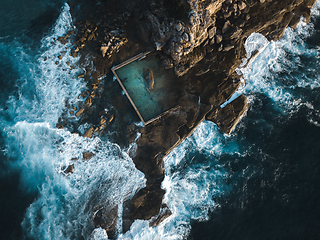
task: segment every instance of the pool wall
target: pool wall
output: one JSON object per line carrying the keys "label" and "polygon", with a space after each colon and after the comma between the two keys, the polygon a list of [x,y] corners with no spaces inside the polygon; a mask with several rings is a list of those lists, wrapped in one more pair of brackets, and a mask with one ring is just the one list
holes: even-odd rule
{"label": "pool wall", "polygon": [[139,111],[138,108],[134,102],[132,98],[128,92],[126,88],[119,77],[116,71],[121,68],[133,62],[138,60],[138,61],[145,58],[151,51],[150,52],[142,53],[139,54],[111,68],[111,69],[113,73],[129,100],[144,125],[146,125],[158,119],[169,112],[170,110],[175,109],[179,106],[177,106],[167,110],[160,114],[155,117],[151,118],[152,119],[145,120],[142,115]]}

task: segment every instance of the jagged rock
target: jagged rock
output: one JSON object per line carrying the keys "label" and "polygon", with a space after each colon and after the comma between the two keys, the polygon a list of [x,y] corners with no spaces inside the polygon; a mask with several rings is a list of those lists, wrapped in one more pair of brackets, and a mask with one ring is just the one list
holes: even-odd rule
{"label": "jagged rock", "polygon": [[65,128],[64,127],[62,124],[58,123],[56,124],[56,128],[61,129]]}
{"label": "jagged rock", "polygon": [[85,131],[85,134],[84,132],[83,137],[86,137],[91,138],[92,136],[94,127],[93,126],[91,127]]}
{"label": "jagged rock", "polygon": [[226,34],[223,36],[226,37],[228,39],[237,39],[241,36],[242,32],[243,32],[241,28],[235,27]]}
{"label": "jagged rock", "polygon": [[66,174],[73,173],[74,168],[74,164],[70,165],[63,170],[63,173]]}
{"label": "jagged rock", "polygon": [[214,36],[216,32],[216,27],[213,27],[209,29],[208,34],[209,39],[212,39]]}
{"label": "jagged rock", "polygon": [[232,29],[232,28],[231,24],[229,20],[227,20],[224,24],[222,29],[222,33],[224,34],[228,32],[228,31]]}
{"label": "jagged rock", "polygon": [[107,231],[113,231],[117,223],[118,215],[118,207],[117,205],[112,207],[109,206],[100,208],[94,215],[93,221],[94,223],[95,228],[101,227]]}
{"label": "jagged rock", "polygon": [[176,26],[176,30],[179,32],[181,32],[183,29],[183,25],[179,22]]}
{"label": "jagged rock", "polygon": [[109,45],[108,47],[105,43],[101,45],[103,46],[100,47],[100,51],[101,51],[103,57],[105,57],[106,54],[109,47]]}
{"label": "jagged rock", "polygon": [[245,2],[241,1],[239,2],[238,3],[238,9],[241,11],[245,9],[247,5],[246,6]]}
{"label": "jagged rock", "polygon": [[93,98],[89,97],[85,100],[85,104],[88,108],[89,107],[92,105],[92,99]]}
{"label": "jagged rock", "polygon": [[212,112],[206,116],[206,119],[212,121],[217,124],[221,131],[225,132],[226,134],[230,134],[231,132],[240,120],[243,115],[248,109],[249,105],[245,96],[243,95],[242,95],[221,109],[220,107],[216,109]]}
{"label": "jagged rock", "polygon": [[111,123],[113,121],[114,117],[114,115],[107,115],[108,119],[108,123]]}
{"label": "jagged rock", "polygon": [[148,220],[154,216],[158,215],[159,212],[162,205],[162,200],[165,193],[165,190],[161,189],[160,187],[150,186],[140,190],[132,199],[130,205],[130,215],[132,219],[141,219]]}
{"label": "jagged rock", "polygon": [[149,226],[151,227],[155,227],[162,223],[162,222],[170,216],[172,215],[172,212],[171,211],[166,204],[163,204],[161,209],[158,215],[159,216],[153,217],[150,221]]}
{"label": "jagged rock", "polygon": [[192,128],[194,125],[199,115],[200,107],[200,100],[197,96],[189,94],[184,94],[186,95],[182,97],[180,101],[180,105],[182,106],[186,113],[187,117],[186,122],[187,120],[186,125],[188,128]]}
{"label": "jagged rock", "polygon": [[215,37],[215,41],[216,43],[220,43],[222,41],[223,37],[220,35],[216,35]]}
{"label": "jagged rock", "polygon": [[223,51],[229,51],[234,48],[234,45],[232,45],[228,44],[228,45],[223,46]]}
{"label": "jagged rock", "polygon": [[[178,78],[176,84],[180,84],[181,92],[187,92],[180,95],[179,108],[151,123],[128,134],[128,138],[135,139],[139,130],[141,135],[136,141],[136,147],[129,153],[137,169],[143,172],[147,180],[147,187],[139,191],[132,199],[130,206],[131,217],[123,220],[123,229],[128,229],[135,218],[148,219],[158,213],[161,206],[164,191],[159,187],[164,177],[164,168],[163,159],[173,148],[177,146],[192,133],[197,126],[206,118],[215,122],[225,133],[230,133],[249,105],[243,95],[221,109],[220,105],[230,98],[240,85],[239,77],[235,72],[245,54],[243,43],[245,38],[254,32],[260,33],[272,40],[280,39],[288,25],[294,27],[302,16],[308,21],[310,17],[310,7],[314,5],[315,0],[285,0],[281,1],[239,0],[235,1],[229,0],[188,0],[183,2],[190,7],[190,13],[185,20],[169,19],[161,12],[161,8],[154,7],[147,10],[133,10],[132,19],[139,19],[137,26],[144,29],[135,33],[141,42],[148,46],[154,46],[161,56],[161,65],[167,69],[174,68],[174,72]],[[95,31],[91,24],[87,24],[76,42],[79,49],[89,45],[98,46],[99,55],[111,57],[112,53],[114,57],[109,60],[111,66],[113,59],[120,62],[129,58],[131,53],[143,49],[134,41],[130,42],[130,47],[124,49],[118,57],[113,54],[118,51],[123,37],[123,23],[108,29],[110,23],[106,21],[104,32]],[[161,212],[151,225],[162,221]],[[118,12],[107,16],[116,22]],[[107,68],[102,63],[98,70],[105,73]],[[84,111],[83,107],[75,115],[80,116]],[[86,107],[86,117],[91,109]],[[103,120],[97,128],[107,123]],[[92,89],[101,85],[92,85]],[[93,43],[86,43],[90,38]],[[98,32],[102,37],[98,40]],[[113,120],[105,115],[105,119]],[[148,4],[154,1],[144,1]],[[161,1],[155,1],[161,6]]]}
{"label": "jagged rock", "polygon": [[241,77],[237,76],[230,76],[230,77],[223,79],[222,78],[220,83],[213,83],[207,86],[207,87],[204,92],[203,91],[202,98],[203,102],[209,103],[211,105],[215,108],[221,105],[231,97],[239,87],[241,83],[239,79]]}
{"label": "jagged rock", "polygon": [[[208,14],[212,15],[216,13],[221,9],[223,2],[225,2],[225,0],[219,0],[215,1],[208,1],[208,5],[206,7],[205,5],[205,9],[210,13]],[[198,3],[197,3],[196,2],[198,1],[194,0],[190,2],[190,6],[192,2],[194,7],[195,8],[196,8]],[[195,3],[196,3],[195,5],[194,3]]]}
{"label": "jagged rock", "polygon": [[303,2],[306,7],[310,9],[315,5],[316,1],[317,0],[304,0]]}
{"label": "jagged rock", "polygon": [[167,58],[166,58],[162,60],[161,63],[161,67],[163,67],[165,69],[170,69],[174,67],[174,65],[172,61],[173,60],[171,60]]}
{"label": "jagged rock", "polygon": [[80,108],[82,109],[79,109],[79,111],[77,111],[75,115],[78,116],[80,116],[82,113],[83,115],[83,113],[85,109],[84,108]]}
{"label": "jagged rock", "polygon": [[190,69],[204,58],[206,53],[202,48],[199,47],[196,49],[191,53],[187,55],[177,64],[176,65],[174,69],[177,76],[182,76]]}
{"label": "jagged rock", "polygon": [[182,37],[183,41],[188,42],[190,38],[188,33],[186,32],[185,31],[182,35]]}
{"label": "jagged rock", "polygon": [[83,155],[83,159],[88,161],[89,160],[94,156],[94,153],[90,152],[84,152]]}
{"label": "jagged rock", "polygon": [[99,125],[102,125],[106,123],[108,121],[106,119],[102,117],[102,118],[99,119]]}

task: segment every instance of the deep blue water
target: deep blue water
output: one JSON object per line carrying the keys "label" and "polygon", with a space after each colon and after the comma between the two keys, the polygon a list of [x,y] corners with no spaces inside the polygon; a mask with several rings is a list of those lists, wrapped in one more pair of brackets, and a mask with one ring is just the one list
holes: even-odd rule
{"label": "deep blue water", "polygon": [[[249,111],[230,136],[223,135],[212,122],[203,122],[189,139],[178,147],[165,159],[166,175],[163,186],[167,191],[164,199],[174,214],[157,228],[149,228],[147,221],[135,221],[128,233],[118,235],[119,239],[320,239],[320,81],[320,23],[319,4],[312,10],[312,21],[307,25],[302,23],[295,31],[288,29],[282,40],[269,43],[259,35],[253,35],[247,40],[246,47],[248,54],[260,46],[265,48],[258,58],[245,69],[241,70],[247,83],[236,95],[243,93],[247,95],[251,105]],[[14,2],[1,0],[0,21],[0,125],[0,153],[0,239],[107,239],[106,234],[100,229],[94,229],[90,222],[93,213],[98,207],[111,202],[118,204],[120,211],[124,200],[145,184],[144,175],[135,168],[126,150],[109,141],[98,139],[84,139],[65,130],[56,130],[55,125],[64,107],[65,97],[77,103],[77,97],[86,84],[75,77],[83,71],[80,67],[70,71],[66,62],[76,65],[78,58],[72,59],[67,52],[57,66],[57,57],[64,51],[69,51],[71,44],[51,44],[52,40],[73,28],[68,5],[55,1],[28,1]],[[61,175],[61,168],[71,163],[75,164],[74,174],[67,176]],[[81,156],[85,151],[93,151],[96,155],[89,161],[82,161]],[[70,160],[74,157],[80,157],[76,163]],[[80,126],[79,131],[83,131],[88,126]],[[121,232],[121,220],[116,227]]]}

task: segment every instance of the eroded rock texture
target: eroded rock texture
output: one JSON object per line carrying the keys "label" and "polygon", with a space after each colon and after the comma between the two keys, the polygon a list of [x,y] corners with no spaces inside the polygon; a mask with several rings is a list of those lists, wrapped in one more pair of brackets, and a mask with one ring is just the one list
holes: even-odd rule
{"label": "eroded rock texture", "polygon": [[[86,73],[82,76],[88,83],[88,91],[78,97],[84,99],[84,103],[73,108],[80,123],[89,122],[91,127],[84,133],[84,137],[93,137],[109,127],[114,118],[124,119],[130,106],[120,94],[109,99],[104,96],[104,88],[99,79],[103,76],[112,76],[109,68],[139,53],[151,50],[157,51],[162,67],[174,71],[176,78],[174,84],[179,86],[180,92],[177,108],[147,126],[140,128],[131,126],[129,121],[121,120],[122,126],[113,121],[115,131],[128,133],[128,139],[135,139],[135,133],[140,132],[141,136],[136,142],[136,147],[131,149],[130,154],[137,168],[144,173],[147,180],[147,186],[141,190],[124,204],[124,230],[128,229],[134,219],[149,219],[157,215],[150,225],[155,226],[170,215],[167,209],[158,215],[160,209],[165,209],[162,205],[162,199],[166,191],[160,188],[164,175],[163,158],[175,147],[188,137],[205,118],[217,124],[223,132],[229,134],[249,107],[246,97],[242,95],[223,108],[219,107],[231,97],[243,82],[235,71],[239,66],[246,55],[244,44],[246,38],[254,32],[261,33],[270,41],[280,39],[288,26],[295,28],[302,16],[307,23],[310,18],[310,9],[316,0],[161,0],[134,0],[130,1],[120,0],[92,2],[92,7],[81,21],[81,16],[77,16],[76,26],[78,30],[75,40],[74,56],[79,52],[83,55],[89,54],[93,55],[94,70],[86,68]],[[109,230],[114,229],[114,222],[109,211],[117,211],[113,209],[99,211],[94,220],[96,224]],[[108,99],[117,110],[111,116],[104,112],[104,104]],[[146,70],[145,77],[148,87],[152,91],[154,82],[153,75]],[[65,126],[70,128],[74,125],[62,117],[57,125],[60,129]],[[66,37],[62,37],[59,41],[64,41]]]}

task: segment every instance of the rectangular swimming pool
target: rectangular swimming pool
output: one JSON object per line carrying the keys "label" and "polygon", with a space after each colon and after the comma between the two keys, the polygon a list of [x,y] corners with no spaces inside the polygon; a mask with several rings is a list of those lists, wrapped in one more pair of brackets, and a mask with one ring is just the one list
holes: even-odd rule
{"label": "rectangular swimming pool", "polygon": [[155,54],[142,53],[112,68],[114,74],[143,123],[146,125],[161,116],[167,111],[175,106],[175,101],[176,95],[172,86],[174,75],[173,70],[168,70],[161,68],[159,59],[158,59]]}

